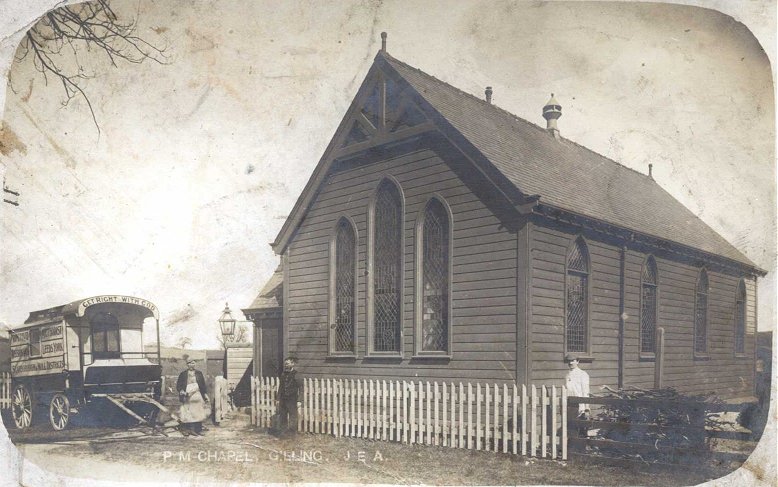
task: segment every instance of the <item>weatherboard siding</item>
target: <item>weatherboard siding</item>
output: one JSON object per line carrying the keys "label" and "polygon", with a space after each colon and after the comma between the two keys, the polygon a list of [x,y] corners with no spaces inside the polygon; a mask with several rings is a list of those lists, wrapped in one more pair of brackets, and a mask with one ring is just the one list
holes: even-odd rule
{"label": "weatherboard siding", "polygon": [[[289,352],[299,359],[301,373],[307,377],[318,376],[398,378],[423,378],[446,380],[513,381],[515,376],[516,350],[516,310],[517,246],[516,235],[503,228],[497,218],[470,190],[438,155],[428,150],[421,151],[332,173],[325,179],[289,247],[288,294],[287,308]],[[386,176],[392,176],[400,185],[404,200],[403,357],[395,359],[366,358],[366,265],[369,203],[379,183]],[[453,214],[452,295],[452,359],[412,358],[414,346],[414,321],[416,220],[432,194],[443,196]],[[355,224],[357,236],[357,359],[328,358],[329,254],[329,244],[338,219],[343,216],[350,218]]]}
{"label": "weatherboard siding", "polygon": [[[552,226],[534,224],[532,230],[531,256],[532,270],[531,309],[532,381],[538,384],[553,384],[562,385],[567,372],[567,366],[564,361],[565,317],[565,267],[567,250],[576,235]],[[589,318],[590,330],[589,338],[591,355],[594,360],[581,366],[589,373],[592,387],[608,384],[614,386],[618,380],[618,339],[620,260],[619,249],[588,238],[587,243],[590,256]]]}
{"label": "weatherboard siding", "polygon": [[[657,326],[665,328],[665,355],[663,385],[694,394],[714,392],[725,399],[753,395],[754,340],[756,324],[755,306],[756,284],[753,278],[746,279],[747,302],[745,356],[736,356],[734,352],[734,316],[736,291],[740,276],[709,269],[709,352],[706,360],[695,359],[693,354],[694,306],[696,283],[699,268],[672,256],[655,254],[659,278]],[[566,252],[577,233],[571,228],[560,224],[539,222],[533,225],[531,249],[532,275],[531,304],[532,379],[535,383],[562,384],[567,368],[564,362],[564,293]],[[615,243],[605,243],[592,236],[585,236],[590,255],[590,310],[589,319],[592,361],[581,366],[589,373],[593,392],[605,385],[616,389],[618,382],[618,338],[620,303],[620,270],[621,248]],[[641,271],[648,254],[629,248],[625,256],[625,288],[624,385],[648,388],[654,387],[654,359],[640,359],[639,342]]]}

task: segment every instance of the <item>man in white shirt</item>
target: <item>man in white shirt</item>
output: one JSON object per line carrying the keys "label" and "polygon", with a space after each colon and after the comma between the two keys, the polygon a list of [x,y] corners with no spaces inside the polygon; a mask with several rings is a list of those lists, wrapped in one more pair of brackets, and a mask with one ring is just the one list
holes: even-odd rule
{"label": "man in white shirt", "polygon": [[[568,396],[584,397],[588,397],[590,393],[589,380],[589,374],[579,368],[579,359],[577,355],[568,353],[564,359],[568,362],[569,370],[566,377],[566,385]],[[589,409],[587,404],[579,404],[578,413],[579,418],[588,416]]]}

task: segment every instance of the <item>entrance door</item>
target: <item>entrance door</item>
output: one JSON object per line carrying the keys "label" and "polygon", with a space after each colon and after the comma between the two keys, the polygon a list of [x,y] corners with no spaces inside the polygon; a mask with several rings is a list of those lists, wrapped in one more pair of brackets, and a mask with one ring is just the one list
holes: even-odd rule
{"label": "entrance door", "polygon": [[282,327],[282,322],[281,318],[268,318],[262,320],[261,337],[261,375],[265,377],[280,377],[282,370],[283,360],[282,335],[281,331]]}

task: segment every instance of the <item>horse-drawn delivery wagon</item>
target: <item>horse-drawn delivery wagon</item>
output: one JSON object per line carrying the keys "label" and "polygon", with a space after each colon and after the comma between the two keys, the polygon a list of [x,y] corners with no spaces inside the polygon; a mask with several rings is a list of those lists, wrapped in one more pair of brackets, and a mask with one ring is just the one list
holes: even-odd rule
{"label": "horse-drawn delivery wagon", "polygon": [[[72,414],[86,408],[98,415],[114,405],[142,422],[146,421],[135,405],[145,402],[147,408],[167,410],[159,401],[161,389],[161,371],[159,351],[159,315],[157,307],[149,301],[135,297],[118,295],[103,295],[89,298],[43,310],[31,312],[24,324],[11,330],[12,417],[17,428],[28,428],[40,412],[46,411],[51,426],[56,430],[65,429]],[[152,352],[144,351],[144,343],[155,342]]]}

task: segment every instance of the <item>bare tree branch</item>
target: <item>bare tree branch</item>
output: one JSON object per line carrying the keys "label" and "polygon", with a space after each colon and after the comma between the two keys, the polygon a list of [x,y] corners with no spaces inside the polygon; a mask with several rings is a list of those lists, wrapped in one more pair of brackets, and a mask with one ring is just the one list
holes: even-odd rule
{"label": "bare tree branch", "polygon": [[99,134],[100,128],[91,102],[84,89],[83,82],[93,76],[86,72],[78,54],[82,50],[91,51],[95,49],[104,52],[112,66],[117,67],[117,62],[121,61],[137,64],[150,60],[162,64],[166,63],[165,48],[159,47],[136,34],[137,18],[127,20],[119,18],[107,0],[94,0],[90,2],[62,7],[45,14],[27,33],[16,54],[16,62],[22,62],[31,55],[36,70],[42,74],[47,84],[50,75],[61,82],[65,95],[64,106],[76,97],[82,97],[88,106],[93,121]]}
{"label": "bare tree branch", "polygon": [[248,330],[246,326],[242,325],[238,325],[235,330],[235,334],[232,336],[226,337],[220,333],[217,334],[217,339],[222,349],[226,349],[228,344],[239,343],[248,343]]}

